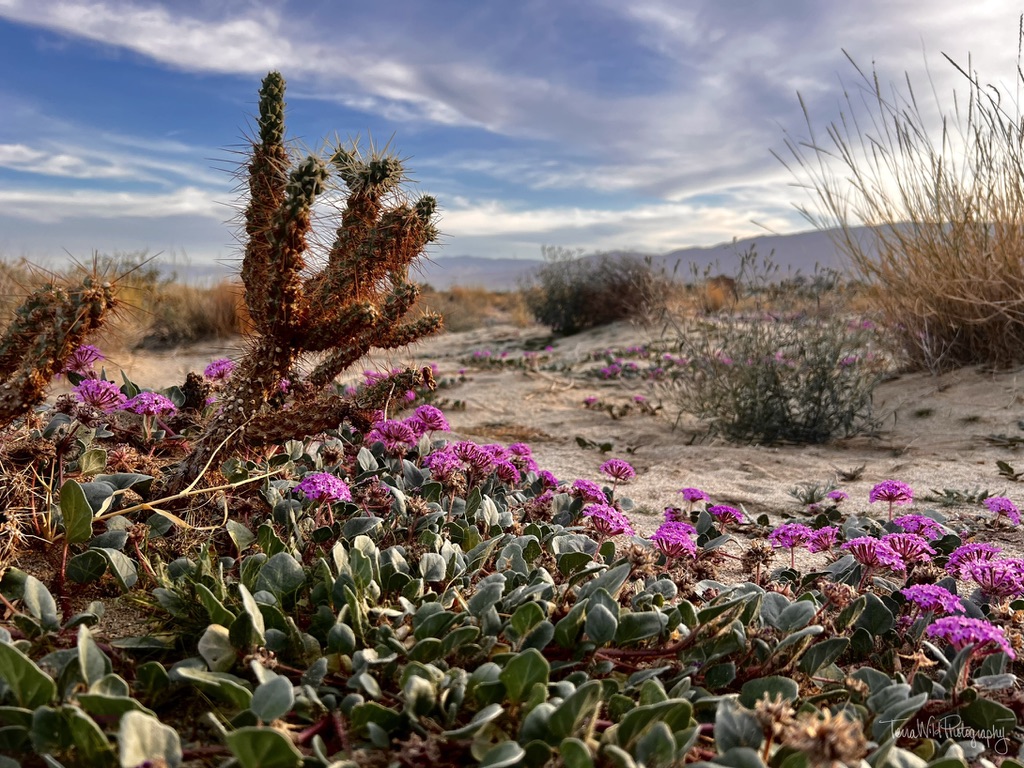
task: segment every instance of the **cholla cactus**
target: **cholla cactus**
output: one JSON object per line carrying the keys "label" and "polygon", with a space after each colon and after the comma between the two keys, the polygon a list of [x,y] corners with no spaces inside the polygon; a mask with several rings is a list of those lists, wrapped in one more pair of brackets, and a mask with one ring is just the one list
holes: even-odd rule
{"label": "cholla cactus", "polygon": [[0,339],[0,427],[6,426],[43,400],[53,377],[63,370],[69,357],[84,341],[87,335],[99,328],[104,318],[115,307],[114,290],[111,284],[92,276],[84,278],[81,284],[73,288],[49,284],[34,291],[16,311],[14,318]]}
{"label": "cholla cactus", "polygon": [[[408,323],[401,322],[419,294],[418,287],[407,281],[409,266],[438,234],[434,225],[435,199],[425,196],[410,204],[399,194],[404,175],[400,160],[374,151],[363,157],[357,147],[336,149],[326,160],[312,154],[292,167],[284,140],[284,80],[276,71],[265,78],[260,93],[258,142],[254,142],[248,169],[249,202],[245,212],[246,246],[241,270],[246,305],[259,335],[218,398],[223,407],[207,426],[170,485],[179,488],[197,475],[222,443],[226,451],[244,445],[261,445],[278,439],[286,428],[290,438],[331,427],[366,407],[377,407],[387,400],[384,389],[358,403],[322,394],[334,378],[372,348],[398,348],[440,329],[440,316],[429,314]],[[319,269],[307,263],[312,205],[328,185],[332,173],[341,179],[348,193],[333,243]],[[286,411],[273,405],[281,380],[289,380],[298,395]],[[295,363],[306,353],[320,353],[322,360],[304,380],[296,376]],[[410,373],[411,380],[423,382],[423,375]]]}

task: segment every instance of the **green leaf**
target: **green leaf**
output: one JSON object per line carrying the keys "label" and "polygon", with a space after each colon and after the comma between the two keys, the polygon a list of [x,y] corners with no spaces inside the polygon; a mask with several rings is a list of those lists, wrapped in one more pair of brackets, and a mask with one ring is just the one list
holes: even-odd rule
{"label": "green leaf", "polygon": [[204,693],[224,702],[238,710],[249,709],[253,693],[245,685],[245,681],[235,676],[182,666],[179,666],[172,671],[172,680],[176,677],[181,680],[187,681]]}
{"label": "green leaf", "polygon": [[803,655],[798,668],[806,674],[812,676],[820,669],[834,662],[846,649],[850,644],[850,639],[845,637],[834,637],[812,645]]}
{"label": "green leaf", "polygon": [[106,548],[98,548],[94,551],[99,552],[107,561],[109,570],[114,575],[123,593],[129,590],[138,582],[138,575],[135,563],[124,553],[114,549]]}
{"label": "green leaf", "polygon": [[864,610],[855,623],[856,627],[865,629],[874,637],[879,637],[890,630],[895,626],[895,619],[889,608],[871,591],[862,596],[865,600]]}
{"label": "green leaf", "polygon": [[53,680],[47,675],[30,659],[15,647],[0,641],[0,678],[9,686],[20,706],[28,708],[36,708],[49,703],[56,697],[57,687]]}
{"label": "green leaf", "polygon": [[768,676],[750,680],[742,686],[738,702],[745,707],[753,709],[754,705],[766,695],[770,699],[774,699],[780,695],[784,701],[794,702],[799,698],[799,685],[790,678],[779,676]]}
{"label": "green leaf", "polygon": [[576,645],[578,636],[584,625],[587,600],[578,600],[564,617],[558,621],[555,627],[555,640],[562,648],[571,648]]}
{"label": "green leaf", "polygon": [[525,699],[536,683],[547,685],[550,673],[550,664],[538,649],[531,648],[515,656],[506,664],[499,677],[501,681],[505,686],[509,702],[518,703]]}
{"label": "green leaf", "polygon": [[418,569],[421,577],[428,583],[436,583],[444,580],[446,573],[446,562],[443,556],[437,553],[431,552],[426,552],[420,558]]}
{"label": "green leaf", "polygon": [[60,489],[60,506],[67,543],[81,543],[89,540],[92,536],[93,511],[80,484],[74,480],[67,480]]}
{"label": "green leaf", "polygon": [[121,766],[139,766],[146,762],[157,763],[162,760],[170,768],[177,768],[181,765],[183,757],[180,738],[174,728],[162,724],[155,718],[139,712],[127,712],[122,716],[118,733],[119,757]]}
{"label": "green leaf", "polygon": [[106,573],[108,565],[107,558],[100,552],[90,549],[71,558],[68,562],[66,572],[68,579],[77,583],[83,584],[100,579]]}
{"label": "green leaf", "polygon": [[550,737],[549,742],[553,745],[574,734],[584,719],[594,711],[601,701],[602,685],[599,680],[590,680],[582,685],[561,703],[552,714],[549,721]]}
{"label": "green leaf", "polygon": [[107,453],[104,449],[98,448],[91,448],[83,453],[79,460],[79,470],[82,475],[95,475],[101,472],[105,469],[107,460]]}
{"label": "green leaf", "polygon": [[817,611],[817,606],[812,602],[805,600],[800,600],[791,604],[781,611],[778,617],[776,625],[779,630],[787,633],[792,632],[805,627]]}
{"label": "green leaf", "polygon": [[506,581],[505,575],[499,572],[488,575],[478,582],[476,591],[467,603],[471,615],[478,618],[500,601],[503,594]]}
{"label": "green leaf", "polygon": [[965,723],[980,731],[993,735],[998,739],[1009,739],[1017,724],[1015,713],[1005,706],[989,699],[979,698],[961,709],[960,713]]}
{"label": "green leaf", "polygon": [[226,736],[227,745],[242,768],[298,768],[302,763],[302,755],[287,736],[273,728],[249,726],[237,729]]}
{"label": "green leaf", "polygon": [[618,626],[618,620],[615,614],[602,603],[590,603],[587,608],[584,629],[589,639],[597,645],[602,646],[614,639]]}
{"label": "green leaf", "polygon": [[460,728],[454,730],[446,731],[442,734],[449,739],[466,739],[471,737],[481,730],[485,726],[499,717],[503,714],[504,708],[499,704],[493,703],[486,706],[474,715],[470,722]]}
{"label": "green leaf", "polygon": [[265,590],[275,595],[281,604],[287,604],[290,600],[291,596],[305,584],[306,578],[303,568],[290,553],[280,552],[270,557],[261,570],[257,579],[254,592]]}
{"label": "green leaf", "polygon": [[286,677],[278,676],[259,685],[253,693],[252,701],[250,707],[264,723],[268,723],[281,717],[292,709],[295,701],[294,687]]}
{"label": "green leaf", "polygon": [[231,642],[228,628],[219,624],[210,624],[199,639],[197,649],[199,654],[206,663],[209,669],[214,672],[227,672],[233,667],[237,658],[237,654]]}
{"label": "green leaf", "polygon": [[565,768],[594,768],[594,762],[592,753],[586,743],[577,738],[570,738],[564,740],[559,746],[559,755]]}
{"label": "green leaf", "polygon": [[763,733],[753,714],[731,699],[722,699],[717,707],[714,725],[714,736],[716,745],[721,753],[737,747],[746,747],[757,750],[763,742]]}
{"label": "green leaf", "polygon": [[507,768],[520,765],[525,754],[525,750],[517,742],[509,740],[495,745],[486,752],[479,763],[480,768]]}
{"label": "green leaf", "polygon": [[87,686],[91,686],[112,672],[112,665],[109,659],[98,646],[92,636],[87,626],[81,625],[78,632],[77,648],[79,664],[83,678]]}
{"label": "green leaf", "polygon": [[256,535],[243,525],[235,520],[230,520],[226,523],[225,527],[239,554],[244,551],[256,541]]}
{"label": "green leaf", "polygon": [[23,603],[30,615],[39,620],[43,628],[48,631],[58,631],[60,627],[60,618],[56,603],[50,592],[40,580],[31,575],[26,575],[23,583],[22,596]]}
{"label": "green leaf", "polygon": [[62,711],[67,723],[72,739],[81,759],[90,763],[109,764],[113,758],[113,749],[105,734],[94,720],[87,714],[76,707],[63,707]]}
{"label": "green leaf", "polygon": [[660,722],[655,722],[639,740],[635,750],[637,760],[640,764],[654,768],[661,765],[667,768],[674,764],[676,745],[672,731],[667,724]]}
{"label": "green leaf", "polygon": [[223,604],[213,593],[210,589],[203,584],[197,583],[194,587],[201,603],[205,609],[212,623],[229,627],[236,617],[235,614],[228,610]]}
{"label": "green leaf", "polygon": [[662,631],[667,625],[668,616],[658,611],[644,611],[642,612],[626,612],[620,615],[615,641],[616,645],[626,645],[659,636]]}

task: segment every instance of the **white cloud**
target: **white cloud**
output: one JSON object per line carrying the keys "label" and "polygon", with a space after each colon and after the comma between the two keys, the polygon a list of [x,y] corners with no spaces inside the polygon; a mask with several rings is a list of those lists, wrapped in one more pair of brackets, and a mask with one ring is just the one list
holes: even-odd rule
{"label": "white cloud", "polygon": [[230,212],[215,202],[216,194],[196,187],[185,187],[169,193],[110,192],[98,190],[37,190],[0,188],[0,204],[5,216],[16,217],[39,224],[48,224],[78,219],[162,218],[180,216],[199,216],[224,220]]}

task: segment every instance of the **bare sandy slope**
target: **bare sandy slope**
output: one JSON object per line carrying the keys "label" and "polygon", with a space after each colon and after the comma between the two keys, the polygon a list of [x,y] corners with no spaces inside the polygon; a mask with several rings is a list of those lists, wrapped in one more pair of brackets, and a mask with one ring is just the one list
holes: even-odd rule
{"label": "bare sandy slope", "polygon": [[[438,363],[442,380],[464,369],[467,382],[440,392],[441,397],[462,402],[465,408],[445,410],[457,435],[483,442],[529,442],[540,465],[562,479],[601,479],[598,468],[609,456],[626,459],[637,469],[637,478],[621,490],[641,508],[635,516],[639,528],[648,533],[660,523],[663,507],[680,501],[675,491],[688,485],[703,488],[716,502],[743,506],[750,514],[797,515],[802,507],[786,492],[798,483],[826,481],[841,471],[865,466],[861,479],[841,485],[850,494],[846,512],[869,511],[868,492],[876,482],[893,478],[910,484],[920,499],[933,489],[986,490],[1024,505],[1024,487],[1000,476],[995,462],[1002,460],[1024,471],[1024,458],[1013,449],[1013,438],[1024,440],[1024,376],[1021,370],[993,373],[971,368],[937,377],[926,374],[905,374],[882,384],[875,394],[876,413],[885,417],[880,435],[842,440],[828,446],[774,447],[734,445],[720,440],[693,440],[694,432],[673,428],[676,413],[670,401],[657,416],[632,412],[619,420],[583,406],[586,396],[596,396],[605,402],[627,403],[638,393],[657,403],[658,394],[646,384],[607,382],[578,375],[590,352],[621,348],[647,341],[645,330],[622,324],[554,341],[544,370],[530,370],[510,367],[481,367],[471,361],[476,350],[509,351],[509,360],[519,359],[527,345],[544,344],[544,329],[501,326],[439,336],[411,348],[354,366],[353,376],[365,368],[383,369],[397,365]],[[203,345],[169,352],[124,354],[107,367],[121,366],[142,386],[157,388],[182,381],[187,370],[199,370],[215,357],[238,355],[241,342]],[[968,506],[946,510],[960,517],[989,517],[984,507]],[[614,444],[610,454],[579,447],[577,439]],[[1003,543],[1021,545],[1019,529],[998,532]],[[1009,445],[990,441],[996,435],[1010,436]],[[918,511],[932,505],[919,500],[911,509]]]}

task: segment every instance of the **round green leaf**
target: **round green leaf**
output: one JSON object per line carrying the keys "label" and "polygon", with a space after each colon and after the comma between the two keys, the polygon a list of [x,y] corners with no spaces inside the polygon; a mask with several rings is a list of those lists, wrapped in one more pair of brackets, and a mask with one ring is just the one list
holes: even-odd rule
{"label": "round green leaf", "polygon": [[293,686],[287,678],[278,676],[259,685],[254,692],[250,708],[263,722],[268,723],[281,717],[292,709],[295,699]]}
{"label": "round green leaf", "polygon": [[504,741],[489,749],[480,762],[480,768],[507,768],[520,765],[525,751],[519,744],[513,741]]}
{"label": "round green leaf", "polygon": [[297,768],[302,762],[302,755],[288,738],[280,732],[271,728],[254,726],[240,728],[226,735],[227,745],[243,768]]}
{"label": "round green leaf", "polygon": [[155,718],[137,711],[129,711],[122,716],[118,735],[120,765],[124,768],[132,768],[148,761],[164,760],[168,768],[178,768],[182,762],[183,755],[179,736],[173,728],[162,724]]}

